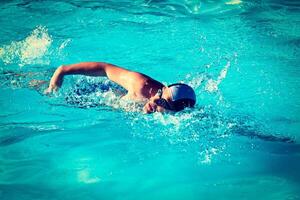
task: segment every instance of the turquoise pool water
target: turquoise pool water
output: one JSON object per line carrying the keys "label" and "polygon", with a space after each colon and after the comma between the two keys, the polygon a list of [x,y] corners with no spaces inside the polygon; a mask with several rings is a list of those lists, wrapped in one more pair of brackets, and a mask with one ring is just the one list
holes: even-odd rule
{"label": "turquoise pool water", "polygon": [[[44,1],[14,0],[0,3],[0,152],[0,200],[54,199],[196,199],[300,199],[300,133],[300,97],[299,92],[300,80],[299,57],[300,35],[300,3],[296,1],[265,0],[173,1],[169,0],[103,1]],[[152,115],[145,115],[139,112],[140,106],[130,102],[120,102],[119,97],[123,90],[104,78],[89,78],[81,76],[68,76],[61,91],[49,97],[41,93],[46,86],[34,87],[34,80],[48,80],[57,66],[82,61],[104,61],[145,73],[166,84],[182,81],[195,87],[198,101],[196,108],[172,115],[156,113]]]}

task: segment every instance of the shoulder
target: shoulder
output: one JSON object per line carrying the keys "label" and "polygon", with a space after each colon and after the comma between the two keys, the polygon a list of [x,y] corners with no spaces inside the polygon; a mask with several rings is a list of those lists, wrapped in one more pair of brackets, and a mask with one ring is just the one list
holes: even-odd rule
{"label": "shoulder", "polygon": [[148,98],[148,99],[156,94],[157,90],[163,87],[163,84],[156,80],[148,76],[141,73],[137,73],[139,74],[136,74],[136,81],[133,85],[133,89],[131,92],[132,95],[133,93],[136,97],[143,98]]}
{"label": "shoulder", "polygon": [[146,98],[150,98],[157,90],[163,86],[160,82],[142,73],[125,69],[114,65],[108,64],[106,67],[106,74],[109,79],[117,83],[126,89],[129,95],[127,96],[134,97],[135,99]]}

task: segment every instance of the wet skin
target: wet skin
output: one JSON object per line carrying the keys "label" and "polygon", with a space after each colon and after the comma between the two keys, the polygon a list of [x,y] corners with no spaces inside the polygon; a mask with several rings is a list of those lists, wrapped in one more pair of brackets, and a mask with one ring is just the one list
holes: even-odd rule
{"label": "wet skin", "polygon": [[[171,94],[170,89],[154,79],[146,75],[141,73],[128,70],[108,63],[98,62],[85,62],[69,65],[63,65],[57,68],[53,75],[51,79],[48,87],[45,91],[47,94],[55,91],[62,86],[64,76],[69,75],[73,75],[77,74],[91,76],[105,76],[112,81],[118,84],[127,90],[127,94],[126,94],[124,99],[128,99],[138,101],[148,101],[143,108],[144,113],[162,112],[166,112],[168,110],[165,108],[173,109],[171,98]],[[163,92],[159,95],[157,94],[160,89]],[[168,107],[164,107],[165,104]]]}

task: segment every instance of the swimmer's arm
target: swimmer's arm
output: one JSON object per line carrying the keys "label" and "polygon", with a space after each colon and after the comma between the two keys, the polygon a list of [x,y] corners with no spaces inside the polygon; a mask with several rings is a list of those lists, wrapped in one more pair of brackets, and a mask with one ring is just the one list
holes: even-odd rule
{"label": "swimmer's arm", "polygon": [[46,93],[50,93],[53,91],[57,90],[62,85],[64,76],[67,75],[73,75],[77,74],[91,76],[106,76],[106,77],[124,87],[126,90],[131,91],[133,88],[134,78],[135,80],[138,75],[141,75],[139,73],[130,71],[126,69],[121,68],[111,64],[100,62],[83,62],[83,63],[61,66],[57,68],[52,77],[48,88],[45,92]]}

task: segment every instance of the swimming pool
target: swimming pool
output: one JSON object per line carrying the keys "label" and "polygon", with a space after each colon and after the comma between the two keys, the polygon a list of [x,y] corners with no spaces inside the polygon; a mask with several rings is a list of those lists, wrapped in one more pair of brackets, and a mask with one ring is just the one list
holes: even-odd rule
{"label": "swimming pool", "polygon": [[[296,1],[262,0],[248,1],[240,0],[198,1],[144,0],[128,1],[123,0],[103,1],[42,1],[17,0],[0,2],[0,67],[1,72],[0,107],[0,198],[4,200],[23,199],[225,199],[300,199],[300,144],[300,96],[298,91],[300,86],[299,53],[300,20],[299,15],[300,4]],[[166,84],[182,81],[195,87],[198,102],[196,108],[175,114],[159,114],[145,115],[139,112],[140,106],[134,103],[118,101],[122,89],[103,78],[72,76],[66,78],[63,88],[51,97],[42,94],[45,84],[41,88],[29,87],[35,79],[48,80],[57,66],[82,61],[104,61],[144,73]]]}

